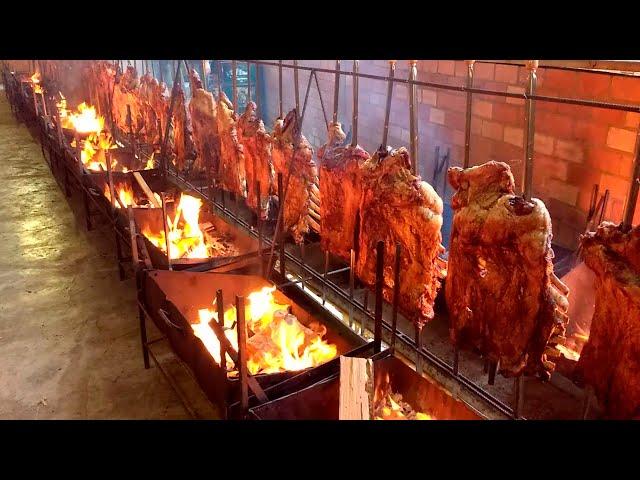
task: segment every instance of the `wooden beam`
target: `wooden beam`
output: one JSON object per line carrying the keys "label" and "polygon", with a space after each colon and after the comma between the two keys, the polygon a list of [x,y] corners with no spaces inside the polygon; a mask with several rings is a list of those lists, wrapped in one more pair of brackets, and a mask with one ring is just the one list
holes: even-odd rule
{"label": "wooden beam", "polygon": [[370,359],[349,357],[340,356],[340,363],[339,415],[339,420],[370,420],[372,416],[374,393],[373,364]]}
{"label": "wooden beam", "polygon": [[134,170],[133,175],[153,206],[156,208],[161,208],[160,204],[147,184],[144,179],[139,172],[135,171]]}

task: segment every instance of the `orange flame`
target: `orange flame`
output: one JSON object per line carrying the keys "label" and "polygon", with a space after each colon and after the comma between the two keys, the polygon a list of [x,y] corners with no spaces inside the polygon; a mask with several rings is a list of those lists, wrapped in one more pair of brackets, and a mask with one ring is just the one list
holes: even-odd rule
{"label": "orange flame", "polygon": [[375,394],[374,417],[375,420],[434,420],[435,418],[430,415],[421,412],[417,412],[407,403],[403,401],[401,394],[393,393],[391,389],[389,375],[387,374],[383,385],[376,388]]}
{"label": "orange flame", "polygon": [[[266,374],[287,371],[298,371],[319,365],[335,357],[337,353],[337,347],[323,340],[326,330],[325,326],[315,325],[306,326],[300,323],[295,316],[288,313],[289,305],[277,303],[272,295],[276,287],[265,287],[248,295],[245,316],[248,329],[255,333],[247,341],[247,368],[252,375],[260,373]],[[217,311],[212,309],[199,309],[199,323],[192,325],[195,335],[200,338],[216,362],[220,364],[220,345],[217,337],[209,325],[210,321],[218,321]],[[237,351],[237,330],[233,328],[236,320],[236,308],[233,306],[224,312],[225,336]],[[235,367],[228,354],[225,359],[228,370],[232,371]]]}
{"label": "orange flame", "polygon": [[[121,208],[120,203],[122,203],[125,207],[130,206],[136,206],[133,190],[131,186],[127,184],[123,184],[113,188],[117,191],[118,198],[121,200],[119,204],[116,200],[115,204],[116,208]],[[104,194],[107,200],[111,201],[110,189],[108,185],[105,185]]]}
{"label": "orange flame", "polygon": [[95,107],[90,106],[83,102],[77,107],[78,113],[73,113],[69,116],[69,120],[72,125],[74,130],[79,133],[91,133],[100,134],[104,127],[104,117],[97,115]]}
{"label": "orange flame", "polygon": [[43,90],[40,84],[41,79],[40,78],[40,74],[41,73],[37,72],[30,77],[30,79],[33,85],[34,91],[37,94],[42,94]]}
{"label": "orange flame", "polygon": [[[202,200],[182,193],[173,221],[168,215],[166,221],[167,221],[170,249],[170,259],[193,258],[197,259],[209,257],[203,233],[200,229],[199,224],[199,217]],[[158,233],[153,233],[148,227],[143,230],[143,234],[158,248],[166,253],[166,247],[165,234],[163,230]],[[179,226],[181,218],[183,226]]]}

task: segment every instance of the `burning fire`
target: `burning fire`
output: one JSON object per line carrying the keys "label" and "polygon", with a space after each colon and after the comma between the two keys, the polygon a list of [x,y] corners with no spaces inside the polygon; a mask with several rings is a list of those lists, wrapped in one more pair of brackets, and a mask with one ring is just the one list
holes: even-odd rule
{"label": "burning fire", "polygon": [[69,120],[74,130],[78,133],[91,133],[100,134],[104,127],[104,117],[97,115],[95,107],[90,106],[83,102],[77,107],[78,113],[73,113],[69,116]]}
{"label": "burning fire", "polygon": [[30,77],[30,79],[33,85],[34,91],[37,94],[42,94],[43,92],[42,88],[40,84],[40,74],[41,73],[37,72]]}
{"label": "burning fire", "polygon": [[[167,222],[170,247],[170,259],[193,258],[197,259],[204,258],[208,258],[207,246],[202,232],[199,226],[199,217],[202,201],[197,198],[182,193],[173,220],[167,215]],[[148,227],[142,232],[152,244],[166,253],[166,247],[165,234],[163,230],[156,234],[151,232]],[[178,226],[182,223],[182,227]]]}
{"label": "burning fire", "polygon": [[430,415],[416,411],[407,403],[403,401],[401,394],[392,392],[390,385],[389,375],[387,374],[384,386],[376,388],[375,394],[374,419],[377,420],[434,420],[435,418]]}
{"label": "burning fire", "polygon": [[[114,187],[117,191],[118,197],[120,200],[119,204],[116,200],[115,204],[116,208],[121,208],[120,203],[126,207],[130,205],[136,207],[133,190],[131,186],[127,184],[120,185],[116,188]],[[111,201],[110,189],[108,185],[105,185],[104,194],[107,200]]]}
{"label": "burning fire", "polygon": [[[99,134],[91,134],[84,140],[83,147],[81,151],[81,161],[89,170],[96,171],[107,171],[105,151],[111,149],[117,148],[109,134],[104,131]],[[119,162],[112,156],[111,161],[111,167],[114,171]],[[77,146],[74,139],[70,145],[75,148]],[[123,167],[121,171],[125,172],[127,168]]]}
{"label": "burning fire", "polygon": [[[301,324],[295,316],[288,313],[289,305],[278,304],[273,297],[274,287],[265,287],[248,295],[245,315],[248,330],[254,334],[247,339],[248,358],[247,363],[248,371],[253,375],[260,373],[273,373],[285,371],[298,371],[319,365],[335,357],[337,353],[336,345],[327,343],[323,338],[326,333],[326,327],[314,323],[308,327]],[[218,321],[217,309],[200,309],[199,314],[199,323],[192,325],[195,335],[200,338],[216,362],[220,364],[220,345],[217,337],[209,325],[210,321]],[[237,331],[234,327],[236,319],[236,308],[233,306],[224,312],[225,336],[237,351]],[[235,366],[228,355],[225,357],[227,370],[233,370]]]}
{"label": "burning fire", "polygon": [[154,167],[154,160],[155,152],[152,152],[152,154],[150,158],[148,160],[146,164],[144,169],[146,170],[149,169],[153,169]]}

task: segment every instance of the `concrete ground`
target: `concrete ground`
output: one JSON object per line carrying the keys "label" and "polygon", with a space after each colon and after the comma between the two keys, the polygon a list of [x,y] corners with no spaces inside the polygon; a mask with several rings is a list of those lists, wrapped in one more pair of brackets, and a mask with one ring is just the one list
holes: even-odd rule
{"label": "concrete ground", "polygon": [[[74,217],[74,201],[68,202],[52,175],[37,143],[23,125],[18,125],[11,113],[4,92],[0,90],[0,419],[177,419],[190,418],[177,397],[156,366],[144,370],[141,353],[134,284],[132,280],[118,281],[113,232],[103,226],[86,233],[81,208]],[[172,355],[164,355],[170,370],[180,371]],[[199,391],[187,380],[190,396],[198,397]]]}

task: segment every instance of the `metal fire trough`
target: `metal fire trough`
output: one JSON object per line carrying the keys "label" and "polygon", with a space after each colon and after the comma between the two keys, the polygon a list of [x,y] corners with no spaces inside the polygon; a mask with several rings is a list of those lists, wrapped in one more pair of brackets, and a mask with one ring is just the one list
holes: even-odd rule
{"label": "metal fire trough", "polygon": [[[139,302],[143,351],[146,367],[148,367],[149,345],[156,340],[147,341],[145,317],[149,317],[167,339],[175,353],[190,369],[205,394],[220,410],[225,419],[238,414],[237,408],[232,412],[228,407],[240,401],[241,381],[237,376],[231,376],[215,362],[203,343],[194,333],[190,324],[199,322],[198,309],[211,308],[218,289],[222,290],[224,310],[234,304],[237,295],[243,296],[272,284],[258,276],[220,273],[152,270],[145,270],[139,272]],[[277,302],[291,304],[291,311],[303,325],[308,325],[313,321],[318,321],[326,327],[325,341],[337,345],[337,355],[345,354],[365,344],[364,340],[335,319],[323,309],[302,296],[293,288],[285,292],[277,290],[273,293]],[[299,372],[283,372],[272,374],[259,374],[253,377],[263,390],[288,378],[296,376]],[[306,371],[310,372],[324,367],[322,365]]]}
{"label": "metal fire trough", "polygon": [[[430,415],[439,420],[480,420],[484,418],[468,405],[452,396],[432,379],[421,376],[394,355],[391,348],[372,357],[374,365],[374,381],[376,386],[386,381],[387,373],[393,391],[402,394],[403,400],[411,405],[416,410]],[[282,392],[290,392],[273,400],[249,409],[249,418],[263,420],[339,420],[339,365],[335,364],[329,375],[317,381],[309,381],[304,385],[298,385],[298,389],[288,388],[287,383],[297,379],[291,379],[278,386]],[[275,396],[268,388],[265,393]]]}

